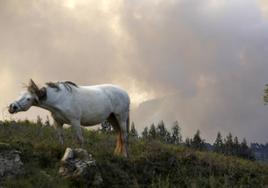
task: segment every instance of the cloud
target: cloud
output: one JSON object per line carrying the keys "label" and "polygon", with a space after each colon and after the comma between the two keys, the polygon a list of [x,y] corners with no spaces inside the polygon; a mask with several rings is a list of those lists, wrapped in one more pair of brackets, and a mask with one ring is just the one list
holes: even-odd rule
{"label": "cloud", "polygon": [[[83,85],[88,85],[108,82],[121,85],[129,91],[134,103],[133,111],[133,118],[140,130],[152,121],[166,120],[170,125],[172,121],[179,120],[186,136],[192,135],[196,129],[200,129],[206,138],[212,141],[217,131],[232,132],[240,137],[245,137],[252,141],[267,141],[267,108],[263,107],[262,96],[263,89],[268,79],[267,71],[268,67],[268,26],[264,1],[239,0],[229,1],[207,0],[201,1],[189,0],[125,1],[121,0],[99,1],[72,0],[64,1],[51,1],[0,1],[0,21],[1,25],[0,36],[0,50],[1,80],[7,80],[2,84],[0,105],[4,107],[11,99],[16,97],[21,89],[21,82],[27,82],[28,78],[33,78],[41,84],[51,80],[71,80]],[[139,103],[157,97],[155,104],[147,107],[135,108]],[[34,117],[43,111],[32,110],[15,117]]]}
{"label": "cloud", "polygon": [[[266,119],[267,109],[263,106],[262,97],[263,88],[267,79],[267,71],[268,66],[267,59],[268,39],[266,33],[268,32],[267,23],[263,18],[258,4],[253,1],[235,1],[216,4],[216,1],[167,1],[154,5],[147,3],[135,1],[127,4],[125,10],[124,24],[136,46],[136,59],[132,58],[136,63],[131,63],[132,74],[141,82],[147,82],[147,86],[153,87],[159,96],[175,93],[174,97],[165,97],[156,107],[152,104],[146,106],[142,105],[135,116],[138,122],[138,126],[148,125],[152,121],[166,120],[170,124],[177,119],[180,121],[186,136],[192,135],[193,130],[200,129],[208,140],[212,142],[217,131],[232,132],[241,138],[246,137],[251,140],[266,141]],[[142,119],[142,114],[146,114]],[[260,135],[257,139],[255,135]]]}
{"label": "cloud", "polygon": [[265,16],[267,19],[268,17],[268,2],[264,0],[260,0],[258,1],[260,8],[260,9],[264,17]]}

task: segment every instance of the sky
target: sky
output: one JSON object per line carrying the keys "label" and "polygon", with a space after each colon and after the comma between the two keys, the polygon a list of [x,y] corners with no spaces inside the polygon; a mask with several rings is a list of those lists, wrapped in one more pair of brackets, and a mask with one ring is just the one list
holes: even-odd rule
{"label": "sky", "polygon": [[17,98],[30,78],[34,79],[40,86],[49,81],[69,80],[81,85],[92,85],[106,83],[117,84],[127,90],[131,98],[131,117],[140,132],[144,127],[163,119],[169,128],[176,119],[182,128],[184,138],[193,135],[198,128],[206,140],[211,142],[215,139],[216,133],[220,130],[225,136],[229,131],[241,138],[246,137],[249,141],[268,142],[268,106],[265,106],[262,98],[265,85],[268,81],[268,1],[264,0],[146,0],[53,0],[42,1],[30,0],[25,1],[17,0],[1,0],[0,5],[0,106],[2,112],[0,119],[12,118],[17,119],[35,119],[38,114],[45,116],[48,112],[34,108],[29,111],[11,116],[7,114],[6,107],[10,102]]}

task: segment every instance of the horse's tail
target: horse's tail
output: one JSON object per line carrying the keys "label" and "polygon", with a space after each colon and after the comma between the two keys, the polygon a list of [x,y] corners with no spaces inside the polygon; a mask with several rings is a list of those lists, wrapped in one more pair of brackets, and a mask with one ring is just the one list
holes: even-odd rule
{"label": "horse's tail", "polygon": [[127,128],[126,126],[127,132],[127,134],[129,134],[129,130],[130,122],[130,117],[129,116],[131,115],[128,114],[127,120],[126,124],[127,122]]}
{"label": "horse's tail", "polygon": [[130,119],[129,115],[130,116],[129,112],[128,111],[128,115],[126,125],[126,131],[127,129],[126,137],[126,141],[125,139],[126,143],[126,156],[127,158],[129,154],[128,153],[129,139],[129,133]]}

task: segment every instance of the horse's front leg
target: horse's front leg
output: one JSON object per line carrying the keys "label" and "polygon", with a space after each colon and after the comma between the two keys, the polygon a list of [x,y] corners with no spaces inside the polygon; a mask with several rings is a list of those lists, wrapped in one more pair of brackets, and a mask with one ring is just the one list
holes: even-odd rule
{"label": "horse's front leg", "polygon": [[78,120],[74,120],[72,121],[71,122],[72,128],[75,132],[77,141],[81,148],[82,147],[83,149],[84,141],[82,133],[82,130],[80,125],[80,121]]}
{"label": "horse's front leg", "polygon": [[59,123],[58,121],[54,120],[53,126],[55,129],[57,133],[58,138],[60,143],[63,145],[63,141],[64,143],[63,138],[63,132],[62,131],[63,123]]}

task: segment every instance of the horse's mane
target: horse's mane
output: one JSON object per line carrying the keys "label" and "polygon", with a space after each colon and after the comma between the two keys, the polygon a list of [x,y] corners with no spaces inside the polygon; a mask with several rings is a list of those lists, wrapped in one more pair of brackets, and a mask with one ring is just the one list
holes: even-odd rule
{"label": "horse's mane", "polygon": [[71,92],[72,90],[72,86],[77,87],[78,87],[77,84],[74,83],[70,81],[66,81],[64,82],[48,82],[45,84],[49,87],[56,89],[58,91],[60,90],[60,86],[58,85],[62,84],[67,90]]}

